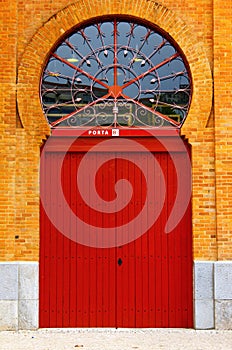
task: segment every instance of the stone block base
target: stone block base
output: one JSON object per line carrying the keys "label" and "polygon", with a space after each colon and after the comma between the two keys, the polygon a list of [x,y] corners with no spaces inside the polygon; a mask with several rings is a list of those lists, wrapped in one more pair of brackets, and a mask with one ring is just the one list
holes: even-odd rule
{"label": "stone block base", "polygon": [[[37,262],[5,262],[0,264],[0,330],[37,329],[39,316],[38,309],[39,298],[38,293],[39,284],[38,274],[39,266]],[[218,262],[195,261],[194,266],[194,288],[193,292],[194,298],[194,317],[196,329],[232,329],[232,261]]]}
{"label": "stone block base", "polygon": [[195,329],[209,329],[213,328],[220,329],[232,329],[232,261],[207,262],[203,261],[195,261],[194,266],[194,291],[195,321]]}
{"label": "stone block base", "polygon": [[36,329],[38,328],[38,262],[5,262],[0,264],[0,330]]}

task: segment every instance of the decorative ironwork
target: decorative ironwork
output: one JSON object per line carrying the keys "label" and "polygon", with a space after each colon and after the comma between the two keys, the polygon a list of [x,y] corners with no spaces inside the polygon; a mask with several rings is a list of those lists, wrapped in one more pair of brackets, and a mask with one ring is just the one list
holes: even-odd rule
{"label": "decorative ironwork", "polygon": [[41,85],[41,99],[44,112],[49,124],[53,127],[87,127],[91,126],[108,127],[118,126],[123,127],[160,127],[171,126],[179,128],[183,124],[189,109],[191,98],[191,81],[188,69],[180,50],[155,28],[147,26],[138,22],[115,19],[95,23],[76,30],[60,44],[50,56],[43,73]]}

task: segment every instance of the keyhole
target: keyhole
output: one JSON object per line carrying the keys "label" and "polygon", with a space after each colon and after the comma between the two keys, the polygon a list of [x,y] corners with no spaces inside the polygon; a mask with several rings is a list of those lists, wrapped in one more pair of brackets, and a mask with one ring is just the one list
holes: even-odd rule
{"label": "keyhole", "polygon": [[122,264],[122,259],[120,257],[118,260],[118,265],[121,266]]}

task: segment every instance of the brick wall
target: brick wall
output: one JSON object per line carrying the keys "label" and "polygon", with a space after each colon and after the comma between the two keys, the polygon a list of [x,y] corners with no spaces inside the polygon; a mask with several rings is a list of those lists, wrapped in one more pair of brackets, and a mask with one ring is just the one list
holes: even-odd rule
{"label": "brick wall", "polygon": [[[39,97],[39,88],[40,74],[49,51],[63,34],[77,24],[89,18],[106,14],[129,14],[146,19],[158,25],[169,33],[181,47],[190,65],[192,74],[194,91],[190,112],[182,132],[189,140],[192,146],[193,182],[193,222],[194,258],[203,260],[232,259],[232,236],[231,232],[232,212],[232,188],[230,164],[232,141],[232,124],[229,120],[232,111],[231,96],[232,72],[232,49],[231,42],[232,0],[228,0],[225,6],[222,1],[202,0],[168,0],[156,2],[149,0],[138,0],[133,3],[129,0],[115,1],[104,0],[94,1],[56,1],[40,0],[8,1],[4,0],[1,4],[0,15],[1,75],[0,97],[1,121],[1,169],[0,179],[1,185],[0,208],[0,260],[38,260],[39,248],[39,163],[40,147],[50,131],[42,114]],[[212,70],[214,74],[214,106],[212,106]]]}
{"label": "brick wall", "polygon": [[215,125],[215,157],[216,179],[217,220],[218,255],[220,259],[232,259],[232,165],[232,89],[232,0],[221,6],[219,2],[215,0],[214,3],[214,66],[214,79],[215,93],[214,97]]}
{"label": "brick wall", "polygon": [[0,69],[1,73],[0,78],[0,116],[1,120],[0,129],[0,152],[1,156],[0,169],[0,253],[2,259],[10,260],[14,258],[14,241],[15,219],[15,178],[16,158],[15,153],[16,149],[15,138],[16,125],[15,120],[16,94],[16,77],[17,29],[17,10],[15,2],[4,1],[1,3],[0,20],[0,58]]}

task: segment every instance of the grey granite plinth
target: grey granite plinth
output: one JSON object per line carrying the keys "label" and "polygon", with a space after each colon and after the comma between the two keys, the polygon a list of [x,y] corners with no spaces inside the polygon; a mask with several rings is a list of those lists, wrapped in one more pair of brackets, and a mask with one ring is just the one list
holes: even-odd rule
{"label": "grey granite plinth", "polygon": [[221,261],[215,263],[215,277],[214,281],[215,287],[215,329],[232,329],[232,261]]}
{"label": "grey granite plinth", "polygon": [[18,328],[23,330],[24,329],[32,330],[38,328],[38,300],[19,300],[19,311]]}
{"label": "grey granite plinth", "polygon": [[[0,264],[0,330],[37,329],[39,316],[38,311],[39,298],[38,293],[39,286],[38,281],[39,280],[38,273],[39,267],[37,262],[4,262]],[[222,329],[232,329],[232,261],[218,262],[195,261],[194,266],[194,316],[196,329],[209,329],[213,328]]]}
{"label": "grey granite plinth", "polygon": [[38,263],[32,263],[34,262],[30,263],[20,263],[19,266],[19,292],[18,296],[20,300],[38,300]]}
{"label": "grey granite plinth", "polygon": [[222,261],[220,262],[216,262],[215,265],[215,299],[218,300],[232,300],[232,261]]}
{"label": "grey granite plinth", "polygon": [[210,329],[214,328],[214,300],[213,298],[214,294],[213,290],[214,286],[213,281],[214,263],[212,262],[195,261],[194,266],[194,294],[195,326],[196,329]]}
{"label": "grey granite plinth", "polygon": [[17,300],[18,298],[18,264],[16,263],[0,263],[0,300]]}
{"label": "grey granite plinth", "polygon": [[215,305],[215,328],[218,329],[232,329],[232,300],[216,300]]}
{"label": "grey granite plinth", "polygon": [[0,264],[0,330],[34,329],[38,328],[38,262],[5,262]]}
{"label": "grey granite plinth", "polygon": [[214,301],[205,299],[206,300],[195,300],[195,329],[200,329],[204,330],[209,329],[213,329],[214,327]]}
{"label": "grey granite plinth", "polygon": [[17,330],[18,328],[18,304],[17,300],[0,300],[0,330]]}

